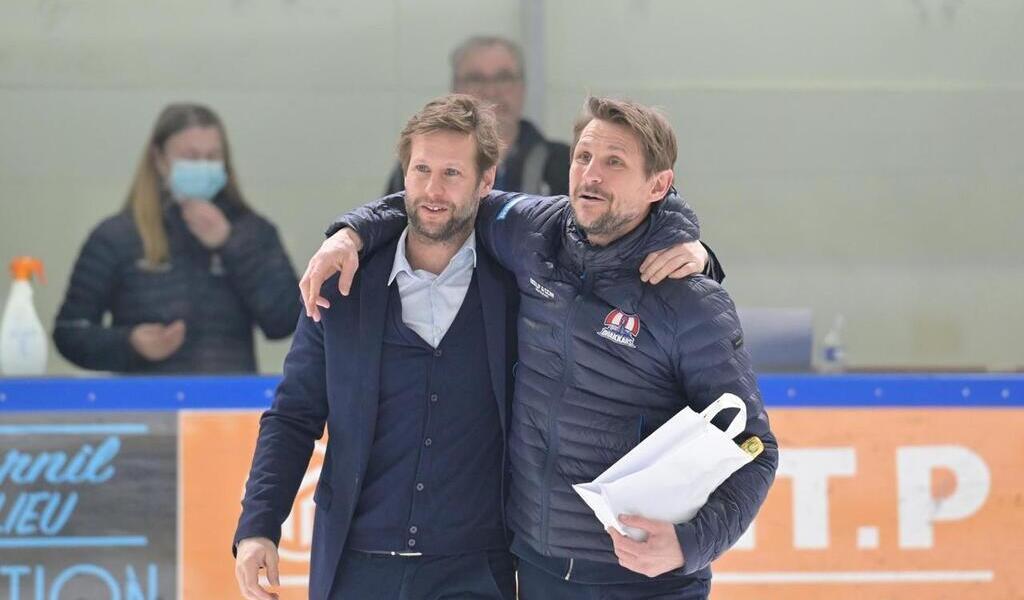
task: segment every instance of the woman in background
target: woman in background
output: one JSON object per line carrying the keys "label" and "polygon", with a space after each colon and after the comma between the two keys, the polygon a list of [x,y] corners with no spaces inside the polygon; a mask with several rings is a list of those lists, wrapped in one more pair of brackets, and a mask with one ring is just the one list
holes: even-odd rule
{"label": "woman in background", "polygon": [[[247,207],[239,190],[224,128],[214,111],[198,104],[172,104],[162,111],[146,146],[123,210],[100,223],[88,237],[75,264],[52,337],[63,357],[83,368],[130,373],[256,372],[252,325],[257,324],[269,339],[284,338],[293,332],[300,310],[296,276],[273,225]],[[109,311],[109,325],[103,322]]]}

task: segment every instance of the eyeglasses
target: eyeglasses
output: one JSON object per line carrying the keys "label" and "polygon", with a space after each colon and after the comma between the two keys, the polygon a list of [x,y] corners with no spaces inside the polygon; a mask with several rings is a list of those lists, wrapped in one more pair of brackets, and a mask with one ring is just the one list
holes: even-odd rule
{"label": "eyeglasses", "polygon": [[494,75],[489,77],[479,73],[473,73],[460,77],[456,78],[456,84],[460,87],[468,89],[479,89],[490,86],[506,88],[522,81],[521,74],[508,71],[502,71]]}

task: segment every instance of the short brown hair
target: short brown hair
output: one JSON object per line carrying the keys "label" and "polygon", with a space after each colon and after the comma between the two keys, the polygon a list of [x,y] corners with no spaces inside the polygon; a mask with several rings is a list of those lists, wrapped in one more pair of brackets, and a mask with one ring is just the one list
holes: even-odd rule
{"label": "short brown hair", "polygon": [[500,143],[494,111],[490,106],[473,97],[465,94],[448,94],[430,102],[408,120],[401,133],[397,149],[403,172],[407,171],[410,160],[412,137],[439,131],[448,131],[462,133],[473,136],[476,144],[476,164],[479,176],[498,163]]}
{"label": "short brown hair", "polygon": [[584,102],[584,113],[575,123],[573,146],[574,150],[584,128],[594,119],[605,121],[624,126],[631,130],[639,139],[645,160],[645,172],[648,177],[657,172],[673,168],[677,157],[677,144],[674,132],[665,115],[657,109],[633,102],[591,96]]}

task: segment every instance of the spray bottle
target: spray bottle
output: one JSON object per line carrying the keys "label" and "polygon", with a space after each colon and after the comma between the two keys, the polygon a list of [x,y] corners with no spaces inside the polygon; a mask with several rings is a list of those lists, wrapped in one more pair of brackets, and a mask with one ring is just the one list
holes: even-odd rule
{"label": "spray bottle", "polygon": [[47,336],[33,304],[33,292],[30,281],[33,275],[39,276],[41,282],[45,283],[42,261],[31,257],[17,257],[10,264],[11,273],[14,280],[0,322],[0,372],[9,376],[20,376],[41,375],[45,373],[47,361],[48,343]]}

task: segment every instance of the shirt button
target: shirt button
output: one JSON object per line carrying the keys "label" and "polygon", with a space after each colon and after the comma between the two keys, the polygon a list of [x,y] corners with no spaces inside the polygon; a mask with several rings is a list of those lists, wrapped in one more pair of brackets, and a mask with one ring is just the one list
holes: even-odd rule
{"label": "shirt button", "polygon": [[435,349],[434,354],[435,357],[441,357],[442,355],[442,350],[440,349]]}
{"label": "shirt button", "polygon": [[428,447],[432,445],[432,439],[430,438],[426,438],[424,442],[424,445]]}
{"label": "shirt button", "polygon": [[416,490],[419,491],[423,491],[425,487],[423,483],[417,483],[415,487]]}
{"label": "shirt button", "polygon": [[413,547],[416,545],[416,540],[414,539],[409,539],[407,542],[408,547],[412,548]]}
{"label": "shirt button", "polygon": [[409,529],[410,534],[411,534],[415,535],[418,531],[418,528],[415,526],[411,526]]}
{"label": "shirt button", "polygon": [[435,393],[430,395],[430,401],[436,403],[438,400],[438,394]]}

